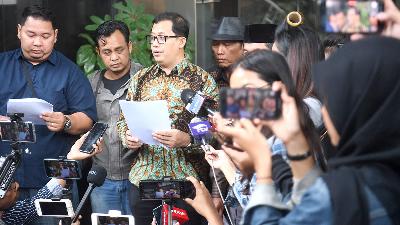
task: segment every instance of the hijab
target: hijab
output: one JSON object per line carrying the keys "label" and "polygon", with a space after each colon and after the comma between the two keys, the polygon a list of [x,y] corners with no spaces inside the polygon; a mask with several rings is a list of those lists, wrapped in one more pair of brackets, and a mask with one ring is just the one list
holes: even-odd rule
{"label": "hijab", "polygon": [[324,103],[335,127],[341,138],[334,154],[328,163],[328,172],[322,176],[329,189],[333,210],[334,224],[369,224],[369,208],[365,190],[367,186],[384,207],[394,224],[399,224],[400,219],[398,215],[400,210],[398,199],[400,199],[400,40],[384,37],[373,37],[347,44],[339,50],[326,61],[319,64],[314,68],[314,78],[317,91]]}

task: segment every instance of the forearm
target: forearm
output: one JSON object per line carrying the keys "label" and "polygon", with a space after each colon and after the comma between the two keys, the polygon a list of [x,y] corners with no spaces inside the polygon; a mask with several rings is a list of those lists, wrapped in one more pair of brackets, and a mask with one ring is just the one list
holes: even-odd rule
{"label": "forearm", "polygon": [[207,220],[209,225],[223,225],[223,221],[221,216],[219,215],[218,214],[216,210],[214,211],[216,212],[211,212],[210,215],[206,215],[205,217]]}
{"label": "forearm", "polygon": [[[301,132],[285,144],[286,147],[289,154],[293,156],[297,155],[301,155],[307,152],[308,151],[313,151],[309,146],[303,134]],[[313,169],[315,165],[314,158],[312,156],[300,161],[290,161],[290,166],[292,170],[293,176],[295,179],[299,179],[300,180]]]}
{"label": "forearm", "polygon": [[74,135],[78,135],[90,130],[93,124],[93,120],[84,113],[82,112],[77,112],[70,115],[66,115],[70,118],[71,122],[71,128],[67,130],[67,133]]}
{"label": "forearm", "polygon": [[235,181],[235,174],[237,169],[236,168],[232,163],[228,163],[227,165],[221,167],[221,170],[223,173],[230,186],[232,186]]}

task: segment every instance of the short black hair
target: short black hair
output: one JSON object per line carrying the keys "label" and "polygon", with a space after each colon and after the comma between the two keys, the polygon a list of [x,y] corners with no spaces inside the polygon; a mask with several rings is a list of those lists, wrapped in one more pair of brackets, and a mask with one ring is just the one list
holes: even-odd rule
{"label": "short black hair", "polygon": [[55,18],[53,14],[49,9],[42,6],[37,5],[33,5],[25,8],[24,9],[21,16],[19,23],[21,26],[24,25],[28,17],[32,17],[36,19],[40,19],[44,21],[48,21],[52,23],[53,28],[55,28]]}
{"label": "short black hair", "polygon": [[189,35],[189,23],[184,17],[177,13],[173,12],[165,12],[160,14],[155,17],[152,23],[156,24],[162,21],[171,21],[172,23],[172,31],[178,36],[182,36],[186,38],[187,39]]}
{"label": "short black hair", "polygon": [[97,47],[99,47],[98,42],[98,41],[104,37],[108,37],[112,34],[117,30],[119,30],[123,35],[127,44],[129,41],[130,32],[128,27],[124,22],[116,20],[108,20],[110,21],[106,21],[100,25],[98,27],[95,32],[95,43]]}

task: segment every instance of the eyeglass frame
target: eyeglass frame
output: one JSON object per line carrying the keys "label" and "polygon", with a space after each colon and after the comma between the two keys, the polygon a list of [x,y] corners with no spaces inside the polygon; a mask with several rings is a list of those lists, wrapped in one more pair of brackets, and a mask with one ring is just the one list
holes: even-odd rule
{"label": "eyeglass frame", "polygon": [[[157,40],[158,44],[165,44],[167,42],[168,38],[175,38],[182,37],[184,36],[174,35],[146,35],[146,37],[147,41],[151,44],[154,43],[155,39]],[[160,37],[164,37],[164,42],[160,42],[159,39]]]}

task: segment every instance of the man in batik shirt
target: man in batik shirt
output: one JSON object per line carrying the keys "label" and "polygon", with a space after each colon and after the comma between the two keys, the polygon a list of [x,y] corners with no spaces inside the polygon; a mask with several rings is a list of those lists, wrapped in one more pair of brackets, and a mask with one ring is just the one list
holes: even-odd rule
{"label": "man in batik shirt", "polygon": [[[118,131],[124,145],[132,151],[136,151],[138,155],[132,164],[132,168],[129,175],[129,179],[134,186],[130,200],[136,224],[150,224],[152,220],[152,209],[158,206],[161,202],[140,201],[138,195],[138,185],[140,180],[151,179],[159,180],[166,176],[171,176],[176,179],[184,179],[188,176],[199,177],[208,177],[209,168],[206,163],[201,148],[192,145],[188,124],[194,116],[185,109],[185,105],[180,98],[182,90],[190,88],[195,91],[200,91],[210,98],[217,101],[218,89],[213,77],[199,67],[190,63],[185,57],[184,49],[189,33],[189,26],[187,20],[177,13],[162,13],[154,19],[151,33],[148,37],[154,59],[157,64],[141,70],[132,78],[126,100],[139,101],[166,100],[172,124],[172,129],[168,131],[161,131],[153,133],[153,138],[169,148],[152,145],[143,144],[135,136],[135,131],[128,130],[123,114],[117,124]],[[176,206],[187,209],[191,224],[201,224],[201,220],[191,207],[182,201],[177,200]]]}

